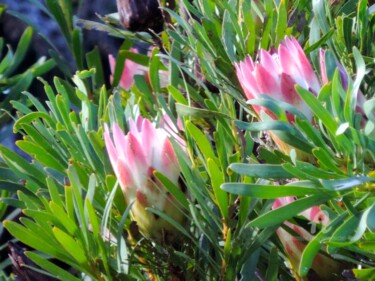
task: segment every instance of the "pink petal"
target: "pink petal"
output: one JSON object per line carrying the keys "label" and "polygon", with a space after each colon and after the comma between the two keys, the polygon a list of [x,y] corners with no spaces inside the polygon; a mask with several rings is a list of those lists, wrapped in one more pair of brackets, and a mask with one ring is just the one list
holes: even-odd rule
{"label": "pink petal", "polygon": [[154,126],[148,119],[143,119],[141,132],[142,130],[142,145],[144,150],[147,157],[151,160],[150,163],[153,163],[152,158],[156,156],[154,154],[153,151],[154,149],[158,149],[159,144],[158,141],[158,135]]}
{"label": "pink petal", "polygon": [[113,137],[116,150],[119,155],[119,157],[123,157],[126,155],[125,148],[126,144],[126,140],[124,135],[121,129],[116,122],[113,126]]}
{"label": "pink petal", "polygon": [[178,165],[178,161],[172,145],[169,139],[166,139],[163,144],[162,149],[161,158],[161,162],[162,166],[159,171],[166,175],[169,179],[175,183],[177,183],[178,178],[179,176]]}
{"label": "pink petal", "polygon": [[142,130],[142,125],[145,119],[146,120],[148,119],[141,117],[143,116],[138,116],[136,120],[136,125],[139,132],[143,131]]}
{"label": "pink petal", "polygon": [[109,61],[111,74],[110,77],[110,82],[112,85],[113,81],[113,75],[115,71],[116,59],[112,56],[114,55],[109,55]]}
{"label": "pink petal", "polygon": [[298,42],[294,37],[291,37],[292,44],[297,51],[298,60],[297,58],[299,68],[301,72],[301,73],[307,82],[309,86],[308,90],[309,89],[312,89],[315,93],[316,94],[318,93],[321,87],[317,77],[313,69],[311,64],[307,58],[302,48]]}
{"label": "pink petal", "polygon": [[276,62],[274,57],[268,52],[262,49],[260,51],[260,64],[264,66],[269,72],[270,74],[274,76],[274,80],[279,75],[281,71],[280,66]]}
{"label": "pink petal", "polygon": [[129,132],[132,132],[133,134],[137,134],[139,130],[138,130],[136,122],[133,119],[129,119],[128,121],[129,125]]}
{"label": "pink petal", "polygon": [[259,94],[259,90],[255,79],[253,76],[253,72],[254,68],[253,67],[253,63],[250,57],[244,61],[239,63],[240,64],[235,65],[237,72],[237,76],[244,91],[246,96],[249,100],[256,98]]}
{"label": "pink petal", "polygon": [[280,85],[280,81],[270,73],[268,68],[267,70],[263,65],[258,64],[255,68],[254,75],[255,73],[255,79],[257,83],[260,93],[268,95],[273,97],[274,98],[280,98],[282,99],[281,93],[279,90]]}
{"label": "pink petal", "polygon": [[314,206],[310,208],[301,213],[301,215],[305,216],[306,218],[312,222],[319,223],[323,224],[324,225],[328,223],[329,222],[329,218],[318,206]]}
{"label": "pink petal", "polygon": [[105,130],[104,134],[104,138],[107,151],[113,168],[114,167],[115,167],[118,157],[118,155],[111,138],[110,135],[109,129],[107,124],[104,125]]}
{"label": "pink petal", "polygon": [[121,186],[124,193],[128,193],[127,192],[128,189],[133,187],[134,186],[134,182],[132,176],[132,172],[128,167],[125,162],[124,159],[120,158],[117,163],[117,175],[120,185]]}
{"label": "pink petal", "polygon": [[280,77],[281,82],[280,84],[283,100],[288,103],[295,106],[298,106],[301,101],[300,97],[297,93],[295,89],[296,82],[289,75],[285,73],[282,73]]}
{"label": "pink petal", "polygon": [[297,64],[299,58],[298,58],[296,53],[292,54],[286,46],[281,44],[279,45],[278,54],[279,52],[280,65],[282,69],[282,71],[292,77],[298,84],[306,89],[308,89],[308,87],[307,83],[304,79],[304,77],[301,72]]}
{"label": "pink petal", "polygon": [[326,66],[325,55],[325,51],[322,49],[320,49],[319,52],[319,56],[320,68],[321,76],[323,84],[323,85],[328,83],[327,71]]}
{"label": "pink petal", "polygon": [[274,202],[273,207],[272,205],[272,209],[276,209],[289,204],[293,202],[294,201],[296,200],[294,199],[296,198],[288,196],[290,197],[283,197],[277,198]]}
{"label": "pink petal", "polygon": [[134,82],[134,68],[137,67],[136,64],[130,61],[126,60],[125,63],[124,69],[120,80],[120,86],[126,90],[129,90],[132,86]]}
{"label": "pink petal", "polygon": [[141,145],[137,139],[132,133],[128,133],[126,137],[125,154],[128,161],[128,166],[134,168],[134,172],[139,173],[140,173],[140,171],[145,169],[148,165],[147,160],[148,155],[145,155],[143,149]]}

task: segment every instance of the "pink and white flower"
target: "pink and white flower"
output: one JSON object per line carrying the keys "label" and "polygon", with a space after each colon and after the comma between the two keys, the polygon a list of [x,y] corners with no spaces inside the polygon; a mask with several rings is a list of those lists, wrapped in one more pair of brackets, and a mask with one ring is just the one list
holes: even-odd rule
{"label": "pink and white flower", "polygon": [[[320,83],[313,69],[302,48],[294,37],[286,37],[284,41],[281,41],[277,51],[268,51],[261,49],[259,52],[259,60],[254,62],[250,56],[243,61],[235,64],[237,76],[248,100],[259,98],[262,93],[273,98],[293,105],[308,118],[311,119],[313,115],[310,109],[304,102],[297,93],[294,86],[297,84],[314,94],[318,93],[321,87]],[[258,106],[254,106],[255,111],[259,114],[262,109],[269,115],[274,116],[271,112]],[[288,114],[288,118],[290,122],[294,122],[294,117]]]}
{"label": "pink and white flower", "polygon": [[[295,232],[299,236],[295,236],[281,227],[277,229],[277,234],[284,248],[284,250],[290,262],[293,271],[297,274],[300,264],[302,254],[307,243],[312,240],[317,230],[316,229],[317,224],[326,225],[329,223],[329,218],[318,206],[314,206],[300,213],[300,215],[304,217],[309,221],[310,231],[289,222],[284,222],[285,225]],[[341,271],[341,264],[325,255],[319,253],[314,259],[312,266],[313,273],[318,276],[320,280],[331,280]],[[272,208],[275,209],[285,206],[295,201],[295,197],[282,197],[275,200]]]}
{"label": "pink and white flower", "polygon": [[113,137],[112,140],[108,126],[105,127],[104,139],[111,163],[123,192],[128,203],[134,202],[131,212],[134,219],[137,223],[141,233],[147,237],[160,240],[170,239],[166,236],[172,233],[174,229],[170,224],[151,213],[145,209],[151,207],[159,209],[178,222],[182,222],[183,218],[183,214],[178,208],[176,200],[171,195],[162,184],[154,175],[154,171],[158,171],[164,175],[177,186],[179,186],[180,169],[177,158],[168,134],[163,128],[156,128],[155,124],[144,118],[139,117],[135,120],[129,120],[130,131],[125,135],[117,124],[112,125]]}
{"label": "pink and white flower", "polygon": [[[147,83],[150,84],[149,69],[148,67],[138,64],[128,58],[125,62],[121,77],[119,82],[119,86],[128,91],[133,86],[134,82],[134,76],[141,75],[145,77]],[[159,81],[162,88],[167,86],[169,81],[169,71],[163,70],[159,70]],[[110,80],[113,84],[113,76],[115,71],[116,63],[116,59],[111,55],[109,55],[109,62],[112,75],[111,74]],[[131,47],[129,51],[134,53],[138,53],[137,49]],[[148,57],[152,54],[151,49],[148,53]]]}
{"label": "pink and white flower", "polygon": [[[134,61],[127,59],[125,62],[121,77],[119,83],[119,84],[123,89],[128,90],[131,88],[134,83],[134,76],[137,75],[143,75],[147,76],[148,74],[148,69],[145,67],[134,62]],[[112,73],[111,78],[111,84],[113,81],[113,75],[115,71],[116,63],[116,59],[111,55],[109,55],[109,60],[111,72]],[[138,53],[137,49],[131,48],[130,51],[136,53]]]}

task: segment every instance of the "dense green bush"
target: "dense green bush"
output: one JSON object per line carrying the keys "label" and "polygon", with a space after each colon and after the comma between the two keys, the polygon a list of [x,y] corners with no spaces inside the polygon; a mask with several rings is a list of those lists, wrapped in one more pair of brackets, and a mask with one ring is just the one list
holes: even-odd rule
{"label": "dense green bush", "polygon": [[[11,102],[16,111],[14,131],[24,136],[16,145],[31,157],[32,161],[26,160],[8,148],[0,146],[0,154],[4,162],[0,171],[2,202],[21,210],[23,215],[19,220],[7,220],[2,223],[10,234],[30,248],[24,254],[34,262],[32,269],[63,280],[203,280],[371,280],[375,278],[374,242],[375,238],[375,117],[374,113],[375,11],[368,1],[328,1],[182,0],[169,7],[161,0],[165,23],[163,32],[133,32],[123,29],[117,14],[100,17],[101,23],[74,18],[71,0],[46,1],[46,6],[61,27],[77,65],[77,71],[73,77],[57,77],[52,81],[42,81],[48,100],[43,104],[28,92],[23,99]],[[83,37],[80,28],[94,29],[125,40],[112,64],[112,86],[104,85],[104,72],[97,49],[83,55],[82,48]],[[141,43],[150,44],[146,54],[131,48]],[[130,79],[129,89],[121,88],[123,79]],[[23,37],[30,36],[28,29]]]}

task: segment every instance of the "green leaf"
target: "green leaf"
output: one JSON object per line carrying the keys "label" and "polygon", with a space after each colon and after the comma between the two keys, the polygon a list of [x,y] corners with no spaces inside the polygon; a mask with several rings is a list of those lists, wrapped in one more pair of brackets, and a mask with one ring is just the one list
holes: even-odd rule
{"label": "green leaf", "polygon": [[188,202],[186,194],[181,190],[181,187],[177,186],[164,175],[161,173],[155,170],[154,173],[154,174],[157,178],[165,187],[177,201],[179,203],[187,210],[189,207],[189,202]]}
{"label": "green leaf", "polygon": [[53,274],[54,277],[60,279],[58,280],[75,281],[79,281],[82,279],[77,278],[67,271],[49,261],[44,257],[32,252],[27,251],[26,250],[25,255],[42,268],[52,274]]}
{"label": "green leaf", "polygon": [[51,219],[46,220],[44,219],[45,215],[46,212],[38,211],[28,210],[26,211],[30,211],[30,216],[34,216],[35,215],[36,220],[30,218],[22,217],[21,216],[20,221],[30,232],[35,234],[40,237],[41,240],[46,241],[52,246],[56,247],[57,250],[59,250],[60,254],[63,254],[63,251],[54,237],[52,231],[51,224],[53,224],[53,219],[52,214],[50,217],[52,217]]}
{"label": "green leaf", "polygon": [[330,153],[327,153],[327,150],[320,148],[317,148],[313,149],[313,155],[319,160],[319,164],[327,170],[335,172],[339,174],[343,174],[343,172],[337,167],[338,165],[335,161],[335,160]]}
{"label": "green leaf", "polygon": [[61,193],[63,190],[61,187],[60,191],[53,177],[47,177],[46,181],[47,181],[48,190],[51,197],[52,202],[53,202],[62,208],[63,208],[64,204],[64,203],[62,199],[62,195]]}
{"label": "green leaf", "polygon": [[73,219],[75,216],[73,193],[73,189],[72,186],[68,185],[66,185],[64,186],[65,194],[65,205],[66,211],[69,217]]}
{"label": "green leaf", "polygon": [[187,105],[188,103],[186,99],[179,90],[172,86],[173,85],[169,85],[167,86],[168,92],[176,101],[177,102],[183,105]]}
{"label": "green leaf", "polygon": [[11,234],[11,235],[15,237],[22,242],[27,245],[42,252],[43,252],[55,257],[62,257],[59,253],[59,249],[57,249],[49,243],[45,243],[45,241],[36,233],[34,233],[17,223],[9,221],[4,221],[4,226]]}
{"label": "green leaf", "polygon": [[118,226],[118,230],[116,235],[117,245],[118,245],[117,250],[117,267],[119,272],[123,272],[127,274],[129,269],[127,263],[123,264],[125,263],[123,262],[128,260],[128,250],[123,236],[124,226],[127,219],[129,215],[134,202],[132,202],[132,203],[128,205],[125,211],[122,216]]}
{"label": "green leaf", "polygon": [[287,122],[277,121],[266,117],[266,115],[262,115],[262,120],[269,119],[263,122],[253,122],[249,123],[236,120],[235,125],[241,129],[258,132],[260,131],[269,130],[271,131],[278,137],[283,141],[290,145],[308,153],[310,153],[313,147],[294,126]]}
{"label": "green leaf", "polygon": [[307,120],[306,116],[292,105],[286,102],[281,101],[264,94],[260,94],[260,98],[249,100],[245,103],[253,105],[257,105],[268,108],[269,109],[277,116],[280,121],[284,121],[288,122],[288,120],[285,113],[286,111],[298,117],[303,120]]}
{"label": "green leaf", "polygon": [[293,177],[293,175],[287,172],[281,165],[269,164],[247,164],[237,163],[233,163],[229,165],[228,169],[229,169],[241,175],[259,178],[289,178]]}
{"label": "green leaf", "polygon": [[19,190],[18,189],[17,193],[19,200],[25,203],[25,204],[28,209],[37,210],[41,207],[42,204],[41,203],[39,199],[39,198],[34,195],[28,195]]}
{"label": "green leaf", "polygon": [[228,203],[228,196],[226,192],[222,189],[219,187],[224,183],[225,179],[224,174],[214,160],[210,158],[207,159],[207,164],[209,175],[210,175],[211,183],[217,203],[219,207],[224,219],[228,220],[229,216]]}
{"label": "green leaf", "polygon": [[75,28],[71,31],[70,32],[71,44],[71,48],[77,67],[79,70],[83,70],[85,69],[84,64],[83,45],[82,33],[80,29],[76,28]]}
{"label": "green leaf", "polygon": [[23,210],[23,213],[30,217],[31,217],[38,223],[54,223],[58,222],[58,221],[53,214],[47,211],[43,211],[39,209],[34,208],[32,209],[28,207],[28,209]]}
{"label": "green leaf", "polygon": [[71,33],[72,24],[70,24],[72,19],[67,15],[67,18],[64,14],[64,10],[60,5],[61,1],[51,0],[46,0],[46,3],[49,10],[54,17],[65,37],[69,44],[71,43],[71,36],[70,31]]}
{"label": "green leaf", "polygon": [[54,158],[54,156],[49,153],[42,147],[32,142],[26,141],[18,141],[16,142],[17,146],[47,167],[50,168],[54,169],[62,173],[64,173],[66,167],[58,160]]}
{"label": "green leaf", "polygon": [[291,196],[302,196],[316,194],[321,194],[326,193],[320,189],[303,187],[295,186],[277,186],[256,184],[234,183],[226,183],[221,185],[221,189],[233,194],[241,195],[259,198],[272,199],[276,199],[280,197]]}
{"label": "green leaf", "polygon": [[265,280],[277,280],[277,278],[279,267],[279,256],[277,247],[273,247],[270,252],[269,255],[268,266],[265,278]]}
{"label": "green leaf", "polygon": [[86,256],[86,254],[81,244],[69,235],[64,232],[58,228],[54,226],[53,231],[55,237],[62,246],[75,260],[79,265],[87,268],[89,262]]}
{"label": "green leaf", "polygon": [[260,228],[264,228],[276,225],[281,223],[284,221],[289,219],[307,209],[313,206],[318,205],[327,201],[331,197],[326,194],[320,194],[310,196],[305,198],[299,199],[287,205],[268,212],[258,217],[250,222],[249,225]]}
{"label": "green leaf", "polygon": [[189,132],[202,153],[206,160],[210,158],[212,159],[216,159],[216,157],[210,143],[205,135],[193,124],[189,121],[187,121],[186,124],[186,128],[188,132]]}
{"label": "green leaf", "polygon": [[[45,174],[34,165],[33,165],[29,163],[23,158],[14,152],[6,148],[7,147],[0,146],[0,153],[3,159],[14,172],[19,175],[20,178],[25,178],[31,179],[39,184],[39,187],[43,187],[44,185]],[[35,190],[31,190],[31,191],[36,192],[37,187]]]}
{"label": "green leaf", "polygon": [[10,65],[7,69],[3,74],[3,75],[7,76],[12,74],[22,62],[26,54],[32,38],[33,33],[33,29],[31,27],[27,27],[23,33],[18,44],[16,51],[12,59],[12,61]]}
{"label": "green leaf", "polygon": [[350,237],[353,233],[353,232],[358,226],[360,219],[356,216],[351,216],[340,225],[334,232],[331,236],[328,242],[326,242],[328,245],[327,250],[329,253],[333,253],[336,247],[342,247],[351,244],[350,239],[351,241]]}
{"label": "green leaf", "polygon": [[349,189],[351,189],[365,183],[370,182],[375,182],[375,179],[364,176],[360,176],[358,177],[351,177],[342,179],[334,180],[322,180],[320,181],[323,187],[327,189],[337,191],[341,191]]}
{"label": "green leaf", "polygon": [[78,233],[78,226],[77,226],[75,221],[68,216],[64,209],[57,204],[53,202],[50,202],[50,209],[54,216],[60,223],[70,235],[77,235]]}
{"label": "green leaf", "polygon": [[149,69],[150,81],[151,86],[154,92],[159,93],[160,93],[161,87],[160,89],[160,84],[159,71],[161,67],[161,63],[160,58],[157,54],[159,52],[157,48],[154,48],[152,52],[151,57]]}
{"label": "green leaf", "polygon": [[367,211],[366,224],[368,228],[371,232],[375,233],[375,204],[373,204]]}
{"label": "green leaf", "polygon": [[227,9],[224,13],[223,20],[223,24],[222,28],[223,32],[223,44],[224,46],[228,56],[232,62],[236,61],[235,50],[236,43],[236,39],[235,37],[236,35],[234,31],[233,24],[230,19],[230,14],[228,10]]}
{"label": "green leaf", "polygon": [[284,39],[288,23],[288,19],[287,6],[288,1],[282,0],[281,0],[279,6],[277,10],[277,14],[276,33],[276,40],[275,44],[276,46],[279,44],[280,40]]}
{"label": "green leaf", "polygon": [[14,127],[14,133],[18,133],[21,128],[22,130],[22,126],[25,122],[25,124],[29,124],[33,122],[35,120],[40,119],[38,118],[45,120],[49,126],[53,128],[55,123],[53,119],[46,113],[42,112],[32,112],[20,118],[15,122]]}
{"label": "green leaf", "polygon": [[193,238],[190,235],[183,226],[182,226],[177,222],[167,215],[158,209],[153,208],[149,207],[150,208],[146,208],[146,210],[155,214],[166,221],[174,227],[180,232],[187,237],[191,239]]}
{"label": "green leaf", "polygon": [[314,113],[323,123],[325,125],[332,135],[335,135],[337,130],[338,126],[333,118],[329,112],[322,106],[320,102],[312,93],[298,85],[296,85],[296,89],[298,93],[301,97],[311,109]]}
{"label": "green leaf", "polygon": [[[8,191],[12,193],[16,193],[19,190],[25,193],[30,193],[30,191],[29,191],[22,185],[21,184],[8,181],[0,180],[0,190],[4,190]],[[30,195],[32,195],[31,193]]]}
{"label": "green leaf", "polygon": [[364,104],[363,108],[366,115],[369,120],[374,124],[375,124],[375,98],[370,98],[372,99],[367,100]]}
{"label": "green leaf", "polygon": [[180,116],[188,116],[206,118],[220,118],[232,119],[227,115],[221,112],[211,111],[213,110],[208,110],[187,106],[183,104],[177,103],[176,105],[176,109]]}
{"label": "green leaf", "polygon": [[86,55],[87,63],[89,69],[95,69],[94,82],[94,86],[99,87],[101,87],[104,83],[104,73],[99,50],[96,46],[92,51],[87,53]]}
{"label": "green leaf", "polygon": [[375,278],[375,269],[373,268],[367,268],[363,269],[353,269],[354,276],[360,280],[374,280]]}

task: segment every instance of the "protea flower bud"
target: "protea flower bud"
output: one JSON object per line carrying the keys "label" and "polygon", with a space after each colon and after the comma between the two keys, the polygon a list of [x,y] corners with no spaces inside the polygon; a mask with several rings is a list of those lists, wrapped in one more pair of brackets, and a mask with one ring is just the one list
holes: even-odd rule
{"label": "protea flower bud", "polygon": [[[259,61],[254,62],[250,56],[243,61],[235,65],[237,72],[237,76],[246,96],[249,100],[259,98],[261,94],[266,94],[276,99],[293,105],[310,119],[312,119],[312,113],[309,107],[303,101],[296,92],[295,85],[297,84],[314,94],[318,93],[321,87],[318,79],[314,72],[312,67],[301,47],[295,38],[291,37],[286,37],[284,41],[281,41],[277,52],[271,51],[260,50],[259,55]],[[254,106],[255,111],[259,114],[261,110],[263,110],[273,117],[273,114],[266,109],[262,109],[260,107]],[[294,122],[294,116],[288,115],[289,122]]]}
{"label": "protea flower bud", "polygon": [[[145,31],[147,32],[151,30],[157,33],[163,31],[164,20],[162,11],[160,8],[160,2],[157,0],[117,0],[117,6],[121,21],[125,28],[129,30],[134,32],[139,31]],[[166,6],[173,8],[174,6],[174,0],[166,1]]]}
{"label": "protea flower bud", "polygon": [[[294,236],[281,227],[277,230],[277,234],[284,248],[286,254],[290,262],[291,267],[298,280],[301,280],[297,273],[300,265],[301,256],[306,245],[313,237],[316,231],[316,224],[328,225],[330,219],[322,212],[318,206],[313,206],[299,214],[309,220],[310,227],[310,232],[301,227],[286,221],[283,223],[296,233],[299,237]],[[327,256],[319,253],[314,259],[309,275],[314,276],[313,280],[337,280],[342,270],[342,264],[339,262],[334,260]],[[295,199],[294,197],[283,197],[275,200],[273,207],[275,209],[292,203]]]}
{"label": "protea flower bud", "polygon": [[168,135],[166,131],[161,128],[156,128],[154,124],[147,119],[140,117],[135,121],[129,120],[130,130],[125,136],[117,124],[113,124],[113,142],[108,128],[106,125],[104,136],[107,150],[113,168],[126,199],[129,204],[134,202],[131,212],[134,219],[137,223],[141,233],[146,237],[160,241],[171,241],[175,230],[173,226],[166,221],[146,210],[146,208],[151,207],[161,210],[177,222],[183,222],[183,215],[178,206],[176,201],[161,183],[154,175],[154,170],[164,174],[172,182],[178,186],[179,184],[180,170],[177,158]]}
{"label": "protea flower bud", "polygon": [[[119,83],[120,86],[126,90],[130,90],[134,83],[134,75],[143,75],[145,78],[147,83],[150,85],[150,81],[149,68],[145,66],[138,64],[131,60],[127,59],[124,64],[124,68],[123,68],[121,77]],[[160,87],[166,87],[169,82],[169,71],[163,70],[159,70],[159,79]],[[116,59],[111,55],[109,55],[109,61],[111,72],[112,74],[110,78],[110,82],[113,83],[113,76],[115,71],[116,63]],[[138,53],[137,49],[133,48],[129,48],[131,52]],[[151,54],[151,50],[148,50],[148,56],[152,55]]]}
{"label": "protea flower bud", "polygon": [[[137,75],[143,75],[148,76],[148,68],[138,64],[130,60],[126,60],[124,64],[124,66],[121,77],[119,83],[120,86],[126,90],[130,89],[134,83],[134,76]],[[113,75],[115,71],[116,63],[116,59],[111,55],[109,55],[109,61],[111,72],[112,74],[110,80],[112,84],[113,81]],[[131,48],[130,51],[136,53],[138,53],[137,49]]]}
{"label": "protea flower bud", "polygon": [[[295,85],[297,84],[314,94],[318,93],[321,87],[318,79],[314,71],[303,50],[295,38],[291,37],[286,37],[284,41],[281,41],[277,51],[270,51],[260,50],[259,55],[259,60],[255,62],[249,56],[243,61],[235,65],[238,79],[244,91],[246,96],[249,100],[259,98],[262,93],[268,95],[273,98],[293,105],[309,119],[312,120],[313,114],[310,109],[300,97],[295,89]],[[284,153],[289,154],[292,147],[282,141],[273,134],[271,136],[279,147]],[[274,117],[273,113],[267,109],[264,109],[258,106],[252,106],[259,115],[262,110],[272,117]],[[296,149],[299,160],[307,157],[303,152]],[[287,113],[288,122],[294,122],[294,116]]]}

